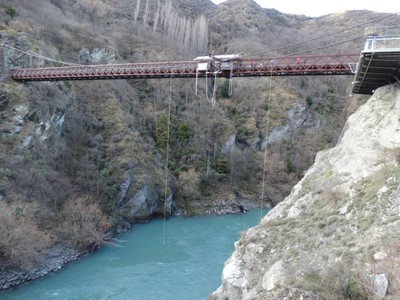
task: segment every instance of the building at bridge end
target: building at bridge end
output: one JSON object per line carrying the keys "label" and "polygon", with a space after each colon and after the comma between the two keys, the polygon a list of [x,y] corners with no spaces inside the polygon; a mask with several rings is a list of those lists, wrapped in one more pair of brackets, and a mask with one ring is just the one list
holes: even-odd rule
{"label": "building at bridge end", "polygon": [[400,83],[400,25],[398,26],[392,26],[370,27],[365,29],[364,49],[361,52],[359,61],[353,84],[352,93],[359,94],[372,94],[379,87],[389,84]]}

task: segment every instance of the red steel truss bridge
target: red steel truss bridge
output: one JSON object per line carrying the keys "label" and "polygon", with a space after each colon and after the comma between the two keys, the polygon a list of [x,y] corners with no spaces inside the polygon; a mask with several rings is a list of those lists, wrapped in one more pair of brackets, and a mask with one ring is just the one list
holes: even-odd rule
{"label": "red steel truss bridge", "polygon": [[240,77],[271,76],[293,76],[316,75],[355,75],[356,65],[360,56],[358,52],[348,54],[334,54],[290,56],[263,58],[242,58],[238,55],[201,56],[191,61],[178,61],[97,65],[79,65],[59,67],[16,69],[11,71],[11,78],[18,81],[45,81],[78,80],[123,79],[174,78],[201,78],[214,76],[227,78]]}
{"label": "red steel truss bridge", "polygon": [[366,38],[365,47],[361,53],[288,56],[262,58],[249,58],[234,54],[209,56],[201,56],[189,61],[154,62],[99,65],[78,65],[63,67],[31,68],[11,69],[11,78],[18,81],[45,81],[78,80],[125,79],[174,78],[194,78],[217,77],[233,78],[239,77],[275,76],[339,75],[354,75],[352,93],[361,94],[372,94],[375,89],[387,84],[400,83],[400,34],[390,35],[386,33],[382,35],[371,35]]}
{"label": "red steel truss bridge", "polygon": [[383,26],[366,28],[365,33],[365,45],[361,53],[310,55],[298,55],[261,58],[251,58],[234,54],[201,56],[189,61],[154,62],[99,65],[76,65],[64,67],[32,68],[11,69],[11,78],[18,81],[45,81],[78,80],[125,79],[174,78],[195,78],[218,77],[232,78],[239,77],[274,76],[338,75],[353,75],[354,79],[352,83],[352,93],[361,94],[372,94],[374,90],[387,84],[400,83],[400,26]]}

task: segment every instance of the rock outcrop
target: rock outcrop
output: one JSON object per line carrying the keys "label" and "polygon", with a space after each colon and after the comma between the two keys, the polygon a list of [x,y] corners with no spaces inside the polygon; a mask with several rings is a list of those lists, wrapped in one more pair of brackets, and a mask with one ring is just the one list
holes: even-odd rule
{"label": "rock outcrop", "polygon": [[306,173],[304,177],[293,189],[290,195],[278,205],[255,227],[247,231],[235,245],[235,251],[230,259],[226,262],[222,277],[222,285],[210,298],[235,300],[254,299],[400,299],[400,290],[398,269],[400,261],[400,239],[398,235],[400,228],[400,88],[396,86],[386,86],[377,90],[367,103],[362,106],[348,119],[340,139],[335,147],[318,153],[314,164]]}
{"label": "rock outcrop", "polygon": [[42,261],[39,267],[32,270],[17,269],[11,268],[7,268],[0,272],[0,290],[5,289],[12,287],[17,286],[27,281],[31,281],[45,276],[51,272],[54,272],[59,270],[65,265],[70,262],[75,260],[83,254],[78,251],[73,249],[57,246],[48,251],[48,253],[42,257]]}

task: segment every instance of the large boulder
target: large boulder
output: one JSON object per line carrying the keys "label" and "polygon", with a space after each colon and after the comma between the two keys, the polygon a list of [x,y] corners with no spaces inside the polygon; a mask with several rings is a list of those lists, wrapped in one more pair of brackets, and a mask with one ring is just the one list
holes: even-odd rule
{"label": "large boulder", "polygon": [[[161,197],[159,192],[153,184],[147,184],[140,188],[132,197],[128,197],[128,190],[131,184],[128,178],[121,186],[121,193],[118,195],[119,205],[126,213],[126,219],[131,223],[142,222],[146,222],[152,218],[150,217],[159,217],[164,216],[164,210],[167,217],[171,215],[172,207],[172,192],[168,188],[167,198],[164,202],[164,197]],[[127,199],[123,199],[124,196]]]}

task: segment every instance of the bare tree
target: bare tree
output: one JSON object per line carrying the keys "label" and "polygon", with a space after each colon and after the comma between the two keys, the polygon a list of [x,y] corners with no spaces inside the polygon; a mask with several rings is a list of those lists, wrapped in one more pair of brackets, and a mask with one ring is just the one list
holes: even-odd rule
{"label": "bare tree", "polygon": [[208,23],[206,17],[203,15],[201,15],[198,20],[199,24],[198,37],[198,41],[197,48],[195,48],[199,51],[203,51],[207,49],[208,41]]}
{"label": "bare tree", "polygon": [[145,9],[143,17],[143,25],[146,26],[148,25],[149,15],[149,5],[148,0],[146,0],[145,7]]}
{"label": "bare tree", "polygon": [[97,203],[93,199],[88,196],[83,196],[69,201],[64,206],[64,217],[67,224],[64,228],[68,228],[65,234],[69,236],[69,240],[75,242],[77,247],[93,250],[106,242],[104,233],[111,227],[107,219],[100,209]]}
{"label": "bare tree", "polygon": [[185,36],[183,44],[186,46],[184,47],[188,47],[190,46],[192,41],[191,39],[192,31],[191,33],[192,24],[191,20],[187,20],[186,24],[185,25]]}
{"label": "bare tree", "polygon": [[137,0],[136,8],[134,14],[134,22],[137,22],[140,10],[140,8],[141,0]]}
{"label": "bare tree", "polygon": [[191,169],[181,172],[179,176],[178,183],[178,196],[184,200],[186,200],[186,201],[191,199],[200,197],[199,186],[200,186],[201,178],[200,173],[195,170],[191,168]]}
{"label": "bare tree", "polygon": [[153,33],[155,33],[157,29],[158,23],[160,16],[160,0],[158,0],[157,9],[157,10],[154,16]]}
{"label": "bare tree", "polygon": [[24,213],[23,208],[13,206],[9,207],[6,203],[0,203],[0,265],[10,265],[19,266],[25,268],[29,268],[33,266],[39,258],[41,253],[50,246],[50,240],[49,236],[42,232],[31,218]]}

